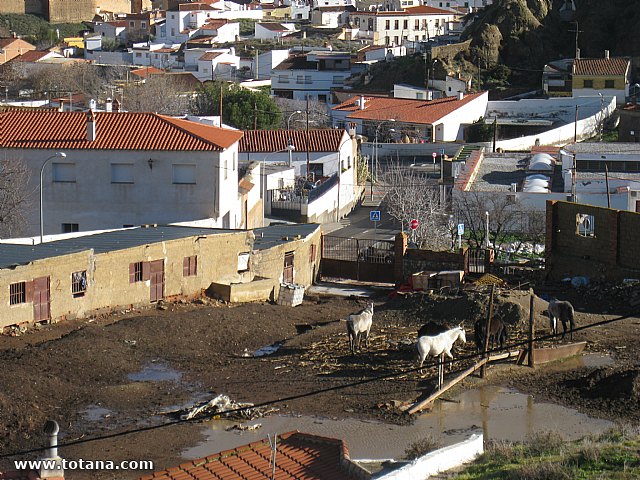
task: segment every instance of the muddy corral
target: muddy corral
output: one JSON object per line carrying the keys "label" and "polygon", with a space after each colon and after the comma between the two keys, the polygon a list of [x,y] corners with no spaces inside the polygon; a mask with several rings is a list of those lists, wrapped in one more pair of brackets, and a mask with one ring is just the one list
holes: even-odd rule
{"label": "muddy corral", "polygon": [[[452,326],[464,322],[468,343],[454,346],[454,358],[474,354],[473,321],[486,319],[489,292],[486,288],[455,295],[415,294],[377,299],[369,346],[352,355],[348,346],[345,317],[365,307],[364,299],[307,299],[296,308],[262,303],[232,306],[215,302],[196,304],[167,304],[161,309],[151,309],[51,325],[14,337],[0,337],[0,453],[43,446],[42,426],[48,418],[59,421],[63,442],[167,422],[165,412],[208,401],[223,393],[236,402],[264,403],[272,401],[280,413],[314,415],[334,418],[357,417],[404,423],[412,421],[399,407],[433,390],[433,367],[423,376],[411,370],[417,366],[415,344],[419,327],[429,320]],[[513,386],[524,392],[607,418],[638,420],[638,346],[640,322],[635,317],[574,335],[576,341],[586,340],[590,351],[610,353],[616,363],[611,367],[580,368],[554,372],[552,367],[531,368],[511,366],[492,367],[484,382]],[[72,458],[153,459],[159,469],[181,462],[181,453],[202,438],[186,425],[76,446],[63,451]],[[493,312],[509,326],[509,344],[526,340],[529,314],[529,293],[497,290]],[[608,306],[587,304],[582,291],[563,294],[575,304],[577,326],[613,317],[600,313]],[[546,302],[536,297],[534,309],[537,334],[547,334]],[[460,371],[475,359],[454,362],[453,371]],[[481,381],[473,376],[458,388],[469,388]],[[84,478],[117,478],[103,473]],[[10,459],[1,459],[0,468],[9,464]]]}

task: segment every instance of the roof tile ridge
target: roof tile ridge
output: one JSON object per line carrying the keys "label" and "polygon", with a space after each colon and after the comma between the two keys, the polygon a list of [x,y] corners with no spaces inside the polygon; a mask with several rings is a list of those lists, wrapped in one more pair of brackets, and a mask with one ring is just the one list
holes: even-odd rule
{"label": "roof tile ridge", "polygon": [[[209,140],[205,138],[198,134],[191,131],[178,123],[175,123],[176,120],[181,120],[186,122],[190,122],[188,120],[178,119],[160,114],[154,113],[147,113],[150,115],[157,118],[166,123],[186,134],[196,138],[206,144],[214,147],[220,150],[224,150],[224,147]],[[208,125],[202,125],[200,126],[219,128],[223,130],[222,128]]]}

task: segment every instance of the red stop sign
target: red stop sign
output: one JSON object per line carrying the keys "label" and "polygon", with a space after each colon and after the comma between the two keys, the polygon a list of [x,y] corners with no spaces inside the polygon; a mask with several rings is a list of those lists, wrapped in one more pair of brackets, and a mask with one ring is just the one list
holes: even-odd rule
{"label": "red stop sign", "polygon": [[416,219],[412,219],[410,222],[410,228],[414,230],[418,228],[419,224],[419,221]]}

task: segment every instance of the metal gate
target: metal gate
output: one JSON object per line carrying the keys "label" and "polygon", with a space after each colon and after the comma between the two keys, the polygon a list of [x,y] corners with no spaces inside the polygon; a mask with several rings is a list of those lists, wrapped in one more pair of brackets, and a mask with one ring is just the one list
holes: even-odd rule
{"label": "metal gate", "polygon": [[485,273],[485,265],[486,249],[468,249],[468,269],[469,273]]}
{"label": "metal gate", "polygon": [[394,283],[395,244],[394,240],[356,239],[358,238],[329,236],[325,235],[322,239],[321,266],[321,276],[325,277],[344,278],[363,281],[386,283]]}

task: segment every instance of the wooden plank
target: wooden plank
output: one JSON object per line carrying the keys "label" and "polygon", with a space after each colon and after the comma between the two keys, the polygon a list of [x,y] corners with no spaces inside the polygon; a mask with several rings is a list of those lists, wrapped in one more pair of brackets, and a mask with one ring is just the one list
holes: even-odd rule
{"label": "wooden plank", "polygon": [[470,375],[488,362],[488,358],[483,358],[471,367],[461,373],[444,386],[442,389],[436,391],[424,400],[417,403],[406,411],[410,414],[415,413],[425,408],[430,403],[431,403],[442,394]]}
{"label": "wooden plank", "polygon": [[515,351],[504,352],[499,354],[491,355],[489,357],[487,362],[491,362],[506,359],[506,358],[517,357],[520,355],[520,350],[513,350]]}

